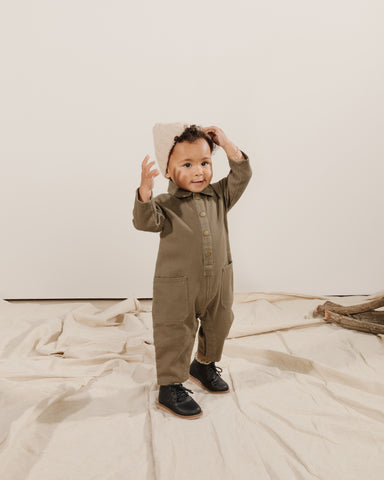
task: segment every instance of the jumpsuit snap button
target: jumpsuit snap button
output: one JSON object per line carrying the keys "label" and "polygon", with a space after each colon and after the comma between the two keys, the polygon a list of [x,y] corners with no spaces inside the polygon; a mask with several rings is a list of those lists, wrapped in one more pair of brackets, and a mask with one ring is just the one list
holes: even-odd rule
{"label": "jumpsuit snap button", "polygon": [[200,195],[198,194],[194,194],[194,198],[196,199],[200,199]]}
{"label": "jumpsuit snap button", "polygon": [[209,235],[209,231],[207,230],[206,230],[203,232],[204,236],[208,236]]}
{"label": "jumpsuit snap button", "polygon": [[206,255],[208,258],[211,254],[211,252],[209,251],[208,252],[207,250]]}
{"label": "jumpsuit snap button", "polygon": [[203,211],[201,213],[200,211],[200,216],[203,217],[207,214]]}

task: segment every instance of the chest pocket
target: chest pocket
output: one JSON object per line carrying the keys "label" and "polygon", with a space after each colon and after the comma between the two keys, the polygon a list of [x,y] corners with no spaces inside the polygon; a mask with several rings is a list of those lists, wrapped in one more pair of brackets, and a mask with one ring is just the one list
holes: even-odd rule
{"label": "chest pocket", "polygon": [[153,293],[152,314],[154,323],[160,323],[163,325],[167,324],[171,325],[180,323],[188,316],[189,310],[188,279],[186,276],[174,277],[165,277],[155,276],[153,283]]}
{"label": "chest pocket", "polygon": [[233,302],[233,265],[231,261],[229,264],[225,265],[222,269],[221,285],[220,298],[221,304],[223,308],[227,309],[231,309]]}

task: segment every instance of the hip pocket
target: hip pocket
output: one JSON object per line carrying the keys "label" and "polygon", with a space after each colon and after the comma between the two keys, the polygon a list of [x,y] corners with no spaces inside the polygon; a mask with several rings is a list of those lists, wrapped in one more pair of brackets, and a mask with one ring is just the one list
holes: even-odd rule
{"label": "hip pocket", "polygon": [[222,269],[221,286],[220,299],[222,307],[226,309],[231,309],[233,302],[233,265],[231,261],[229,264],[225,265]]}
{"label": "hip pocket", "polygon": [[153,293],[152,314],[154,322],[160,322],[163,324],[173,324],[178,323],[184,319],[188,314],[189,309],[188,308],[188,280],[186,276],[176,277],[165,277],[155,276],[153,283]]}

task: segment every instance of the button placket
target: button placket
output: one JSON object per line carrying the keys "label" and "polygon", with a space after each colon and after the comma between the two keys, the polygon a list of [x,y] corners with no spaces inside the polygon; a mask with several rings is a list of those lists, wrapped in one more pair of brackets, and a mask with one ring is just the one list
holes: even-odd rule
{"label": "button placket", "polygon": [[203,262],[204,266],[208,266],[213,265],[213,257],[212,238],[209,232],[209,223],[206,210],[204,208],[204,202],[199,194],[194,194],[194,199],[198,201],[194,204],[196,205],[200,222],[202,236],[203,252]]}

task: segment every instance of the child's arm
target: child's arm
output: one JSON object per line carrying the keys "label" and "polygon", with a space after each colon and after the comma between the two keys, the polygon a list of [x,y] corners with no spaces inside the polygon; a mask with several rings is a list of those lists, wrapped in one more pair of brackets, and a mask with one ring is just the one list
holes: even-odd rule
{"label": "child's arm", "polygon": [[227,177],[212,185],[224,196],[226,208],[228,212],[242,195],[250,180],[252,173],[248,156],[243,152],[231,141],[219,127],[208,127],[205,129],[212,138],[214,142],[221,146],[225,151],[228,157],[229,165],[231,169]]}
{"label": "child's arm", "polygon": [[152,191],[154,184],[154,177],[161,173],[157,170],[149,171],[155,162],[147,163],[149,156],[148,154],[144,159],[142,163],[141,186],[136,190],[133,214],[133,225],[139,230],[158,232],[162,230],[165,216],[161,208],[152,197]]}

